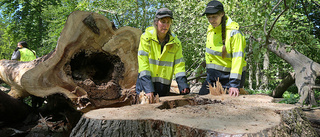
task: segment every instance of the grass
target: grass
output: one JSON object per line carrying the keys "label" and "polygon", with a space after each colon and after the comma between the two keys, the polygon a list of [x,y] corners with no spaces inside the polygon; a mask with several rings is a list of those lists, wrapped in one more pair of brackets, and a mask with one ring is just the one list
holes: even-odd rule
{"label": "grass", "polygon": [[301,96],[297,93],[291,93],[287,91],[285,91],[283,95],[283,98],[285,98],[278,103],[294,104],[298,102],[300,97]]}

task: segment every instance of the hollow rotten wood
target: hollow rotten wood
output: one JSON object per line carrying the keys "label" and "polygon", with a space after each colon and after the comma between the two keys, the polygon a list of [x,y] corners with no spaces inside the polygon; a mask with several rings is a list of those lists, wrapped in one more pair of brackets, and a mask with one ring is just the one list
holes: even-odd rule
{"label": "hollow rotten wood", "polygon": [[138,29],[130,27],[123,27],[116,29],[112,23],[104,16],[96,13],[80,11],[76,11],[70,14],[58,40],[56,49],[50,53],[33,61],[27,62],[22,62],[10,60],[0,60],[0,78],[12,87],[9,95],[15,98],[23,98],[32,95],[40,97],[45,97],[56,94],[61,94],[70,100],[70,104],[82,112],[86,112],[92,109],[110,106],[114,104],[125,103],[122,105],[128,105],[130,94],[136,81],[138,67],[137,56],[139,41],[142,32]]}
{"label": "hollow rotten wood", "polygon": [[164,97],[160,98],[161,102],[156,104],[143,104],[128,106],[117,108],[108,108],[93,110],[83,115],[81,119],[70,135],[75,137],[94,136],[111,136],[115,137],[132,136],[188,136],[192,137],[199,136],[309,136],[318,136],[315,130],[310,126],[310,122],[306,120],[300,109],[292,105],[284,104],[272,103],[272,98],[267,96],[257,95],[242,95],[238,97],[231,97],[227,95],[217,96],[205,95],[207,96],[192,96],[194,97],[180,96]]}

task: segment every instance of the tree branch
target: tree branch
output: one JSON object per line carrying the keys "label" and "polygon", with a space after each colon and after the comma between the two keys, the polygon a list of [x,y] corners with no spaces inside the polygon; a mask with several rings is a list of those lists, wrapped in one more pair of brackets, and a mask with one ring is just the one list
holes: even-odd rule
{"label": "tree branch", "polygon": [[309,26],[311,21],[306,9],[307,9],[305,3],[305,1],[301,0],[301,4],[302,3],[305,14],[306,15],[308,20],[309,20]]}
{"label": "tree branch", "polygon": [[105,12],[113,14],[116,14],[116,12],[111,10],[106,10],[100,9],[99,11]]}
{"label": "tree branch", "polygon": [[287,5],[284,10],[279,14],[273,23],[269,31],[268,32],[268,36],[270,36],[271,31],[272,31],[274,26],[280,17],[288,8]]}
{"label": "tree branch", "polygon": [[122,25],[120,21],[119,20],[117,12],[111,10],[107,10],[99,9],[99,11],[105,12],[109,13],[114,14],[116,19],[115,19],[118,23],[118,27],[121,27]]}
{"label": "tree branch", "polygon": [[241,28],[246,28],[254,26],[258,26],[263,25],[261,23],[259,24],[254,24],[246,26],[242,26]]}
{"label": "tree branch", "polygon": [[320,4],[314,1],[314,0],[310,0],[319,7],[320,7]]}
{"label": "tree branch", "polygon": [[[266,34],[266,45],[270,44],[269,43],[269,40],[270,34],[274,27],[274,26],[279,19],[286,10],[287,12],[288,7],[289,8],[286,3],[286,0],[284,0],[285,9],[279,14],[278,15],[271,26],[267,34],[266,32],[267,18],[266,20],[265,27],[264,25],[264,30]],[[272,12],[276,9],[275,8],[279,6],[280,2],[282,2],[282,0],[280,0],[279,3],[278,2],[276,6],[275,6],[270,14],[271,16]]]}
{"label": "tree branch", "polygon": [[[275,6],[270,13],[269,16],[271,16],[271,15],[280,4],[282,1],[283,0],[280,0]],[[266,30],[266,29],[268,18],[266,18],[264,28],[265,35],[268,36],[268,34]]]}

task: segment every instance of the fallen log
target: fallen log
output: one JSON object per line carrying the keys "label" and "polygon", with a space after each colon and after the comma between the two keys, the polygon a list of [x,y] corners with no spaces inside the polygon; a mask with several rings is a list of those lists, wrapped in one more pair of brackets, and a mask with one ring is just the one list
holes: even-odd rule
{"label": "fallen log", "polygon": [[117,108],[106,108],[93,110],[84,114],[70,135],[74,137],[91,136],[156,136],[231,136],[311,136],[315,137],[318,136],[315,130],[312,128],[299,108],[293,105],[272,103],[273,98],[268,96],[258,95],[242,95],[238,97],[231,97],[227,95],[217,96],[205,95],[207,96],[180,96],[164,97],[160,98],[161,102],[154,104],[143,104],[128,106]]}
{"label": "fallen log", "polygon": [[0,127],[1,127],[5,124],[21,121],[23,121],[29,114],[32,110],[31,107],[27,105],[20,100],[15,99],[2,91],[0,91]]}
{"label": "fallen log", "polygon": [[130,27],[124,27],[116,29],[108,19],[102,15],[96,13],[80,11],[76,11],[70,14],[58,40],[56,49],[47,55],[30,62],[22,62],[10,60],[0,60],[0,78],[12,87],[9,95],[15,98],[23,98],[32,95],[40,97],[45,97],[56,94],[63,94],[73,107],[83,112],[98,108],[109,106],[123,102],[127,104],[131,97],[130,93],[134,93],[134,87],[136,80],[138,67],[137,58],[137,53],[139,41],[142,32],[138,29]]}

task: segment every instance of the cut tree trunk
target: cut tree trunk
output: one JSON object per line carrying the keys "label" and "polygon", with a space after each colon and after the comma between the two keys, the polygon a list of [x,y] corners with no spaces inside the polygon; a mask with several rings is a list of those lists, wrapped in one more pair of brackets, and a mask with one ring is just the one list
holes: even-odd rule
{"label": "cut tree trunk", "polygon": [[10,95],[16,98],[23,98],[30,95],[41,97],[45,97],[55,94],[61,94],[65,96],[67,100],[70,100],[72,106],[83,112],[97,108],[112,106],[112,104],[121,105],[121,103],[127,104],[133,98],[130,93],[134,93],[134,87],[136,80],[138,67],[137,56],[139,41],[142,32],[138,29],[130,27],[123,27],[117,30],[114,26],[107,18],[102,15],[94,13],[81,11],[75,11],[69,16],[58,41],[56,49],[47,55],[30,62],[22,62],[10,60],[0,60],[0,78],[5,82],[11,86]]}
{"label": "cut tree trunk", "polygon": [[[298,89],[298,91],[300,95],[299,104],[302,104],[301,105],[306,101],[307,104],[317,105],[317,104],[313,95],[314,95],[314,90],[312,90],[312,87],[316,85],[315,84],[316,78],[320,76],[320,64],[312,60],[294,49],[288,45],[282,44],[284,43],[279,43],[275,40],[272,40],[271,44],[268,45],[268,50],[271,51],[281,58],[283,59],[290,64],[293,68],[296,74],[295,75],[295,83]],[[287,48],[291,48],[288,52]]]}
{"label": "cut tree trunk", "polygon": [[148,136],[152,137],[165,136],[188,136],[192,137],[197,136],[299,136],[318,137],[316,131],[310,126],[310,122],[306,120],[300,109],[293,105],[272,103],[272,97],[259,95],[244,95],[237,97],[231,97],[227,95],[217,96],[205,95],[207,96],[189,96],[180,96],[164,97],[160,98],[161,103],[153,104],[142,104],[122,107],[120,108],[106,108],[93,110],[84,114],[70,135],[74,137],[95,136],[110,136],[114,137],[137,136]]}

